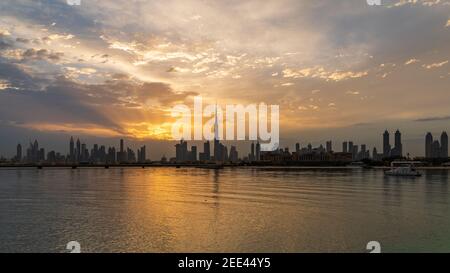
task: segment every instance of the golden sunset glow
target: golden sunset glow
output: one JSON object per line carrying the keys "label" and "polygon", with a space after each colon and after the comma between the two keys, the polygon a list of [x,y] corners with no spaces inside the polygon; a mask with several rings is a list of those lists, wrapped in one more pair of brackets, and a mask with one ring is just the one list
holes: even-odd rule
{"label": "golden sunset glow", "polygon": [[[68,6],[62,1],[38,7],[48,15],[40,16],[12,9],[6,0],[0,11],[0,103],[2,123],[14,129],[35,130],[48,134],[63,133],[102,137],[126,137],[138,141],[171,140],[171,126],[175,120],[170,114],[172,107],[178,104],[192,105],[194,96],[202,96],[206,103],[249,105],[261,103],[280,105],[282,142],[289,146],[296,139],[316,139],[334,135],[339,141],[348,137],[343,133],[356,126],[359,137],[376,146],[375,137],[367,139],[368,134],[377,135],[386,127],[402,127],[417,140],[427,128],[442,127],[442,120],[450,115],[448,89],[450,82],[448,14],[450,7],[445,1],[396,1],[376,8],[360,3],[353,5],[339,1],[284,1],[248,1],[229,4],[219,1],[133,1],[133,5],[126,1],[87,1],[78,6]],[[416,121],[437,117],[440,124]],[[24,7],[33,7],[33,1],[20,0]],[[64,14],[63,20],[55,15]],[[20,132],[22,138],[29,133]]]}

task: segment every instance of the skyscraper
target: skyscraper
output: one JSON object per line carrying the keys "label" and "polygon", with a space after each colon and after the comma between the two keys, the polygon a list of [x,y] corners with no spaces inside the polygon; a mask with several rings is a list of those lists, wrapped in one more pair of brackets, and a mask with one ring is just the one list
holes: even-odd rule
{"label": "skyscraper", "polygon": [[230,151],[229,161],[233,162],[234,163],[238,162],[238,154],[237,150],[235,146],[231,146]]}
{"label": "skyscraper", "polygon": [[348,151],[348,142],[343,142],[342,151],[343,153],[347,153]]}
{"label": "skyscraper", "polygon": [[357,159],[359,151],[359,147],[358,145],[354,145],[353,148],[352,156],[353,160]]}
{"label": "skyscraper", "polygon": [[252,141],[251,146],[250,161],[255,161],[255,145]]}
{"label": "skyscraper", "polygon": [[139,163],[145,163],[146,159],[146,147],[145,145],[143,146],[139,149],[138,148],[137,154],[138,159],[137,157],[138,164]]}
{"label": "skyscraper", "polygon": [[386,130],[383,135],[383,156],[386,157],[390,157],[391,155],[390,135],[387,130]]}
{"label": "skyscraper", "polygon": [[432,152],[433,136],[429,131],[426,136],[425,150],[425,154],[426,158],[432,158],[433,156]]}
{"label": "skyscraper", "polygon": [[190,161],[194,162],[197,161],[197,146],[192,146],[191,148],[190,157]]}
{"label": "skyscraper", "polygon": [[256,145],[256,156],[255,160],[258,161],[262,160],[261,159],[261,143],[260,145],[259,140]]}
{"label": "skyscraper", "polygon": [[69,157],[71,162],[74,162],[75,160],[75,147],[73,137],[71,137],[70,142],[70,152]]}
{"label": "skyscraper", "polygon": [[327,141],[326,144],[326,151],[329,153],[333,152],[332,151],[332,141]]}
{"label": "skyscraper", "polygon": [[124,140],[122,139],[120,139],[120,146],[119,155],[117,159],[119,162],[120,163],[125,161],[126,160],[125,156],[124,145]]}
{"label": "skyscraper", "polygon": [[398,129],[395,134],[395,144],[393,152],[392,150],[392,155],[398,157],[402,157],[403,155],[403,149],[401,137],[401,133]]}
{"label": "skyscraper", "polygon": [[19,144],[17,145],[16,154],[16,161],[20,162],[21,160],[22,162],[22,148],[21,144]]}
{"label": "skyscraper", "polygon": [[296,143],[296,149],[295,149],[298,154],[300,151],[300,143]]}
{"label": "skyscraper", "polygon": [[216,106],[215,113],[214,136],[214,157],[215,161],[222,161],[223,156],[222,151],[222,145],[220,144],[220,140],[218,123],[217,104]]}
{"label": "skyscraper", "polygon": [[79,139],[77,139],[76,146],[76,160],[78,163],[81,159],[81,143]]}
{"label": "skyscraper", "polygon": [[210,141],[206,141],[204,144],[204,151],[203,149],[204,156],[204,160],[209,161],[211,159],[210,146]]}
{"label": "skyscraper", "polygon": [[449,157],[448,154],[448,136],[446,132],[443,132],[441,135],[441,158],[443,158],[447,159]]}
{"label": "skyscraper", "polygon": [[431,158],[439,158],[440,156],[441,150],[441,146],[438,140],[436,140],[432,143],[431,150]]}

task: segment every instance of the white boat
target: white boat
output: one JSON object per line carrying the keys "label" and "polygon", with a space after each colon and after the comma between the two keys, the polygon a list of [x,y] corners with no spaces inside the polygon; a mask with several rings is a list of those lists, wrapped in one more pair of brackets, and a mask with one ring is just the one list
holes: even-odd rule
{"label": "white boat", "polygon": [[414,168],[414,164],[409,163],[393,162],[391,165],[391,170],[385,171],[385,175],[388,176],[413,177],[420,177],[422,174]]}

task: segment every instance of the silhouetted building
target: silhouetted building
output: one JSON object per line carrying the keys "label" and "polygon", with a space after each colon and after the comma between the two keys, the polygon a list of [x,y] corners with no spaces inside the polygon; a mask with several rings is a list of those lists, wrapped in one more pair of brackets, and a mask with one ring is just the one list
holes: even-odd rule
{"label": "silhouetted building", "polygon": [[211,159],[210,146],[210,141],[206,141],[204,144],[204,158],[207,162],[208,161]]}
{"label": "silhouetted building", "polygon": [[108,150],[107,158],[107,162],[105,163],[114,164],[116,163],[116,149],[113,147],[109,147]]}
{"label": "silhouetted building", "polygon": [[203,153],[199,153],[199,160],[202,161],[209,161],[211,160],[210,147],[210,142],[208,141],[206,141],[203,146]]}
{"label": "silhouetted building", "polygon": [[236,148],[235,146],[231,146],[230,151],[229,161],[231,161],[233,163],[237,163],[239,161],[238,157],[238,153]]}
{"label": "silhouetted building", "polygon": [[191,150],[189,154],[189,161],[193,162],[197,161],[197,146],[193,146],[192,145]]}
{"label": "silhouetted building", "polygon": [[326,144],[326,148],[327,152],[332,152],[333,151],[332,146],[332,141],[327,141]]}
{"label": "silhouetted building", "polygon": [[352,157],[354,161],[355,160],[358,158],[359,148],[357,145],[353,145]]}
{"label": "silhouetted building", "polygon": [[354,150],[354,144],[351,140],[348,144],[348,153],[352,154],[353,156]]}
{"label": "silhouetted building", "polygon": [[391,150],[390,139],[390,135],[388,131],[386,130],[383,135],[383,156],[386,158],[391,156]]}
{"label": "silhouetted building", "polygon": [[441,147],[439,141],[438,142],[437,140],[432,143],[431,151],[432,155],[432,158],[439,158],[440,156]]}
{"label": "silhouetted building", "polygon": [[251,151],[249,157],[250,161],[255,161],[255,145],[252,141],[251,145],[251,149],[250,149]]}
{"label": "silhouetted building", "polygon": [[447,159],[448,157],[448,136],[446,132],[441,133],[441,141],[440,143],[437,139],[433,141],[433,137],[431,133],[426,134],[425,149],[425,154],[426,158],[433,159],[439,159],[437,158]]}
{"label": "silhouetted building", "polygon": [[75,146],[73,137],[70,138],[70,142],[69,157],[71,162],[75,162]]}
{"label": "silhouetted building", "polygon": [[391,156],[396,157],[402,157],[403,155],[403,147],[401,138],[401,134],[399,130],[397,130],[395,134],[395,145],[391,152]]}
{"label": "silhouetted building", "polygon": [[27,150],[26,162],[31,163],[36,163],[40,161],[40,155],[39,144],[37,140],[35,140],[34,143],[31,143],[30,141],[29,147]]}
{"label": "silhouetted building", "polygon": [[16,148],[16,156],[15,160],[18,162],[21,162],[22,160],[22,148],[21,144],[18,144]]}
{"label": "silhouetted building", "polygon": [[179,162],[184,162],[188,160],[188,155],[187,142],[182,139],[179,143],[175,145],[176,149],[176,161]]}
{"label": "silhouetted building", "polygon": [[119,151],[117,155],[117,161],[120,163],[125,162],[127,157],[126,154],[125,150],[124,149],[124,140],[122,139],[120,139],[120,146]]}
{"label": "silhouetted building", "polygon": [[429,131],[426,136],[425,151],[425,157],[428,158],[433,158],[432,150],[433,140],[433,136]]}
{"label": "silhouetted building", "polygon": [[138,163],[145,163],[146,161],[147,156],[146,153],[146,147],[145,145],[143,146],[139,149],[138,150],[137,152],[138,156],[138,160],[137,158]]}
{"label": "silhouetted building", "polygon": [[343,142],[342,148],[342,152],[345,153],[349,152],[348,151],[348,142]]}
{"label": "silhouetted building", "polygon": [[373,149],[372,158],[375,161],[382,161],[383,157],[383,154],[382,153],[378,153],[377,148],[374,147]]}
{"label": "silhouetted building", "polygon": [[81,157],[82,153],[81,148],[81,143],[79,139],[77,139],[76,146],[76,160],[77,162],[81,161]]}
{"label": "silhouetted building", "polygon": [[256,161],[260,161],[261,159],[261,143],[260,145],[259,140],[256,145],[256,155],[255,153],[256,158],[255,159]]}
{"label": "silhouetted building", "polygon": [[448,147],[448,136],[446,132],[443,132],[441,135],[441,157],[446,159],[450,156],[448,156],[449,152]]}
{"label": "silhouetted building", "polygon": [[137,159],[136,161],[136,155],[134,151],[132,149],[128,148],[127,147],[127,151],[126,153],[127,157],[126,159],[126,163],[136,163]]}

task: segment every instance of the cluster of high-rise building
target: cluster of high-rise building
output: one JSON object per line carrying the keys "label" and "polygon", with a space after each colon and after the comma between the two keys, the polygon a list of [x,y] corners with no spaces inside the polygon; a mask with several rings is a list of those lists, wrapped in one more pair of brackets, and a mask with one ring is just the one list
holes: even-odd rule
{"label": "cluster of high-rise building", "polygon": [[441,133],[440,143],[439,140],[435,140],[433,139],[433,135],[431,133],[427,133],[425,143],[425,157],[429,159],[447,159],[448,157],[448,136],[446,132]]}
{"label": "cluster of high-rise building", "polygon": [[402,135],[400,131],[398,129],[395,133],[395,137],[394,148],[390,143],[390,133],[386,130],[383,135],[383,156],[384,158],[395,157],[403,157],[403,152]]}
{"label": "cluster of high-rise building", "polygon": [[122,163],[143,163],[147,161],[146,146],[139,148],[136,154],[132,149],[124,147],[124,140],[120,139],[120,149],[116,152],[116,147],[106,147],[102,145],[94,144],[91,150],[88,149],[86,144],[82,143],[79,139],[75,142],[72,136],[69,143],[69,152],[66,156],[54,151],[51,151],[45,154],[45,148],[39,148],[39,144],[37,140],[30,144],[26,152],[26,156],[23,156],[21,143],[17,145],[16,155],[12,160],[16,162],[31,163],[49,163],[72,164],[88,164],[105,163],[109,164]]}
{"label": "cluster of high-rise building", "polygon": [[[322,145],[317,147],[313,147],[311,143],[304,147],[301,147],[300,143],[296,143],[294,152],[290,152],[289,148],[279,149],[275,151],[269,152],[262,152],[261,159],[263,161],[268,161],[276,163],[289,162],[341,162],[348,163],[353,160],[353,155],[347,151],[339,152],[334,152],[333,150],[332,141],[326,141],[326,148]],[[347,146],[348,144],[343,143],[343,146]]]}
{"label": "cluster of high-rise building", "polygon": [[[342,145],[342,153],[346,153],[351,154],[352,161],[353,160],[362,160],[369,159],[370,157],[370,152],[367,148],[367,144],[363,144],[360,146],[356,145],[353,141],[344,141]],[[327,150],[327,152],[332,152],[332,150]],[[376,154],[376,150],[375,148],[375,152]]]}
{"label": "cluster of high-rise building", "polygon": [[[403,158],[404,154],[401,131],[397,130],[395,134],[393,147],[390,141],[390,133],[386,130],[383,135],[383,149],[381,153],[374,147],[371,153],[366,144],[357,145],[352,141],[346,141],[342,143],[342,152],[334,152],[332,141],[327,141],[325,145],[314,147],[310,144],[301,148],[300,143],[296,143],[294,152],[290,152],[288,147],[269,152],[262,152],[260,142],[250,142],[250,154],[240,159],[236,146],[231,146],[229,150],[227,146],[222,144],[216,136],[213,142],[207,141],[203,144],[203,152],[199,152],[196,146],[191,146],[189,150],[187,141],[182,140],[175,145],[176,156],[169,161],[173,163],[218,162],[229,162],[233,163],[267,161],[277,162],[282,161],[337,161],[342,162],[361,161],[370,159],[374,161],[381,161],[388,159]],[[69,152],[66,156],[53,150],[45,154],[45,149],[39,146],[38,140],[30,143],[24,154],[22,144],[17,145],[16,156],[12,159],[14,162],[31,163],[90,164],[104,163],[108,164],[123,163],[147,163],[147,150],[145,145],[135,151],[125,146],[123,138],[119,141],[119,149],[96,144],[90,149],[78,139],[75,142],[72,136],[69,143]],[[425,141],[425,159],[448,159],[448,135],[444,131],[438,139],[434,139],[432,133],[427,133]],[[160,161],[167,162],[166,157]]]}
{"label": "cluster of high-rise building", "polygon": [[[197,146],[191,146],[191,150],[188,149],[188,144],[186,141],[182,140],[175,145],[176,153],[176,157],[170,161],[180,163],[185,163],[189,162],[191,163],[199,161],[202,162],[229,162],[236,163],[240,160],[238,152],[236,146],[231,146],[228,152],[228,147],[221,143],[216,138],[213,143],[214,147],[214,152],[215,153],[211,154],[211,145],[210,141],[206,141],[203,145],[203,152],[198,154],[197,150]],[[254,145],[252,142],[253,156],[251,157],[251,161],[258,160],[254,153]],[[260,152],[260,146],[258,142],[258,148]],[[259,154],[259,152],[256,153]]]}

